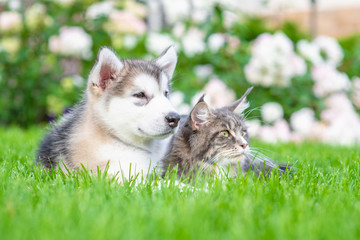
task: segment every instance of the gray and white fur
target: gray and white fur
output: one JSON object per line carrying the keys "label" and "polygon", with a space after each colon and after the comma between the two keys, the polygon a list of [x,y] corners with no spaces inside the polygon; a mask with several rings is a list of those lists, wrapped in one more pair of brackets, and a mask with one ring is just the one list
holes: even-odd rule
{"label": "gray and white fur", "polygon": [[119,59],[115,53],[106,47],[100,49],[95,63],[89,75],[86,91],[81,101],[53,127],[41,142],[37,156],[37,162],[41,164],[48,169],[55,169],[60,167],[63,171],[72,170],[77,170],[83,166],[87,169],[96,172],[98,168],[103,172],[108,164],[108,174],[116,175],[120,173],[121,177],[130,178],[138,175],[145,176],[150,172],[157,168],[159,161],[163,155],[162,141],[171,135],[176,131],[180,117],[171,104],[168,98],[170,92],[171,80],[177,61],[176,50],[171,46],[164,51],[158,58],[150,61],[135,59]]}
{"label": "gray and white fur", "polygon": [[162,162],[162,176],[169,170],[177,169],[177,174],[179,178],[184,177],[192,177],[196,174],[201,173],[208,173],[214,175],[224,172],[233,176],[237,175],[239,171],[238,166],[241,168],[241,172],[245,175],[251,170],[257,175],[269,176],[275,169],[282,175],[288,166],[276,164],[270,159],[253,151],[249,145],[249,138],[243,112],[250,105],[246,102],[246,98],[252,89],[251,87],[241,98],[230,105],[219,109],[211,110],[204,100],[204,95],[194,107],[189,116],[181,116],[179,131],[172,138],[170,146],[167,153]]}

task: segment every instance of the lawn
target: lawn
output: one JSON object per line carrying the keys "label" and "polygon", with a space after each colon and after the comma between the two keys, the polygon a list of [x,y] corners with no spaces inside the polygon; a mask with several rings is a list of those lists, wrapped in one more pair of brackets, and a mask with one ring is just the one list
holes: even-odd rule
{"label": "lawn", "polygon": [[84,174],[68,177],[58,174],[51,177],[33,165],[37,145],[45,130],[36,127],[25,131],[14,127],[0,130],[0,239],[303,239],[360,239],[360,147],[336,147],[315,143],[293,144],[270,144],[254,141],[253,146],[260,147],[264,153],[275,159],[295,164],[296,172],[292,178],[274,178],[259,181],[253,175],[246,178],[208,180],[207,190],[203,190],[206,183],[199,183],[199,190],[193,191],[189,188],[182,189],[174,185],[159,187],[150,182],[134,186],[128,183],[121,185],[104,176]]}

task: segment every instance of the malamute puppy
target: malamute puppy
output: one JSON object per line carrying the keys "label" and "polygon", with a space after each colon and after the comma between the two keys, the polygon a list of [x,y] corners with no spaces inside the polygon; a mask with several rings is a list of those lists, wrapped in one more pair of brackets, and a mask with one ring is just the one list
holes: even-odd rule
{"label": "malamute puppy", "polygon": [[120,173],[126,178],[139,174],[143,176],[152,171],[161,157],[161,141],[175,132],[180,117],[167,98],[170,91],[170,80],[173,74],[177,60],[177,56],[174,47],[169,47],[156,59],[151,61],[139,60],[119,59],[113,51],[105,47],[98,52],[97,60],[90,73],[85,93],[81,102],[68,114],[63,117],[59,123],[54,125],[50,132],[45,136],[40,145],[37,157],[37,162],[43,164],[48,169],[60,167],[63,171],[67,169],[76,170],[82,166],[95,172],[98,168],[103,171],[109,163],[108,174],[115,174]]}

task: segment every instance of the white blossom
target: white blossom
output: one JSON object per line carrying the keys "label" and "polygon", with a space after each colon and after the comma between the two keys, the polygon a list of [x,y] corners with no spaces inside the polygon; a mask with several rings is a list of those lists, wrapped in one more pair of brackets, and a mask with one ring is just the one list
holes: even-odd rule
{"label": "white blossom", "polygon": [[182,92],[178,91],[171,93],[169,99],[170,101],[178,112],[181,114],[189,114],[191,110],[191,108],[188,104],[184,103],[184,95]]}
{"label": "white blossom", "polygon": [[119,10],[114,10],[110,13],[108,21],[104,26],[105,30],[106,30],[111,33],[130,34],[136,34],[141,35],[145,33],[147,28],[146,24],[143,20],[138,17],[133,13],[129,11]]}
{"label": "white blossom", "polygon": [[3,32],[17,32],[21,30],[22,28],[22,22],[20,13],[12,11],[8,11],[6,12],[1,12],[0,15],[0,33]]}
{"label": "white blossom", "polygon": [[213,78],[208,82],[204,88],[204,91],[206,95],[207,101],[208,104],[213,108],[218,108],[223,107],[230,104],[234,101],[235,101],[235,94],[232,90],[228,88],[224,82],[217,78]]}
{"label": "white blossom", "polygon": [[261,127],[261,123],[260,120],[254,119],[250,120],[246,120],[246,125],[248,129],[248,133],[250,137],[257,137],[259,133]]}
{"label": "white blossom", "polygon": [[188,1],[180,0],[176,1],[170,0],[161,0],[162,4],[163,4],[163,8],[165,12],[166,19],[169,24],[173,24],[184,19],[189,17],[190,15],[191,9],[190,2]]}
{"label": "white blossom", "polygon": [[130,50],[134,48],[136,46],[138,42],[137,36],[133,35],[127,35],[125,36],[124,36],[123,40],[123,44],[124,48]]}
{"label": "white blossom", "polygon": [[293,113],[290,118],[290,124],[293,130],[303,137],[309,136],[314,125],[316,121],[315,116],[315,114],[313,110],[309,108],[302,108],[302,109],[298,111]]}
{"label": "white blossom", "polygon": [[329,64],[333,66],[338,66],[341,62],[343,58],[344,55],[341,47],[338,42],[334,38],[327,36],[318,36],[314,41],[314,42],[320,49],[322,51],[325,53],[325,63]]}
{"label": "white blossom", "polygon": [[218,51],[221,47],[223,47],[225,43],[225,39],[224,34],[218,33],[213,33],[215,34],[211,34],[208,39],[208,46],[211,51],[214,52]]}
{"label": "white blossom", "polygon": [[272,85],[285,86],[289,86],[291,78],[298,75],[302,75],[306,73],[306,65],[303,59],[298,56],[294,53],[293,45],[290,39],[282,33],[277,33],[273,35],[265,33],[259,36],[254,42],[252,49],[252,57],[249,63],[245,67],[245,73],[247,80],[251,83],[267,87]]}
{"label": "white blossom", "polygon": [[194,71],[197,77],[199,77],[201,79],[206,79],[206,78],[211,76],[212,75],[214,70],[213,69],[213,65],[209,64],[204,64],[206,65],[198,65],[194,67]]}
{"label": "white blossom", "polygon": [[266,142],[275,143],[277,142],[276,131],[272,126],[265,125],[260,128],[258,135],[261,140]]}
{"label": "white blossom", "polygon": [[311,43],[306,40],[300,40],[297,44],[297,48],[301,56],[310,61],[312,64],[317,65],[323,63],[323,60],[320,54],[320,47],[317,45],[313,43]]}
{"label": "white blossom", "polygon": [[49,40],[49,48],[52,52],[61,54],[67,56],[74,56],[81,57],[88,60],[91,56],[92,38],[80,27],[61,27],[59,36],[52,36]]}
{"label": "white blossom", "polygon": [[300,40],[297,44],[297,48],[300,54],[301,55],[315,65],[323,64],[327,64],[335,67],[339,65],[344,57],[342,49],[338,43],[335,39],[327,36],[318,36],[314,41],[310,42],[306,40]]}
{"label": "white blossom", "polygon": [[317,97],[324,97],[330,94],[341,91],[346,91],[350,89],[351,85],[349,78],[346,74],[338,71],[332,66],[328,64],[324,64],[320,65],[312,67],[311,75],[314,81],[313,91]]}
{"label": "white blossom", "polygon": [[266,123],[272,123],[282,118],[284,113],[283,110],[282,106],[278,103],[274,102],[267,102],[269,103],[265,103],[261,108],[261,112],[262,118]]}
{"label": "white blossom", "polygon": [[284,142],[289,142],[291,138],[291,133],[289,125],[285,119],[279,119],[274,123],[274,127],[273,125],[276,134],[275,136],[277,140],[277,141]]}
{"label": "white blossom", "polygon": [[185,23],[179,22],[175,24],[172,30],[172,34],[177,38],[178,38],[178,39],[182,37],[185,32],[186,28],[187,27],[183,24]]}
{"label": "white blossom", "polygon": [[170,35],[164,33],[150,32],[147,34],[146,47],[148,51],[157,55],[161,54],[165,49],[171,45],[176,45],[175,41],[170,37]]}
{"label": "white blossom", "polygon": [[182,39],[182,45],[184,53],[189,57],[191,57],[197,54],[199,54],[205,51],[206,47],[204,40],[204,34],[198,29],[194,27],[188,30],[188,31]]}
{"label": "white blossom", "polygon": [[95,19],[102,16],[106,16],[110,14],[114,9],[114,3],[111,1],[106,1],[102,2],[99,2],[95,3],[88,7],[88,8],[85,15],[87,19]]}
{"label": "white blossom", "polygon": [[325,100],[327,109],[323,110],[321,114],[321,118],[327,127],[322,138],[323,141],[332,144],[351,145],[360,143],[360,119],[359,115],[355,112],[354,108],[351,102],[345,93],[338,93],[330,96]]}

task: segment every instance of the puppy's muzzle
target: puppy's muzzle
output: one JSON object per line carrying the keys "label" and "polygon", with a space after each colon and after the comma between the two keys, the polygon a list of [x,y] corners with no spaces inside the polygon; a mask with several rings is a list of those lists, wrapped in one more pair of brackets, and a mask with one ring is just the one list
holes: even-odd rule
{"label": "puppy's muzzle", "polygon": [[178,126],[178,123],[180,119],[180,115],[174,112],[170,112],[165,118],[168,123],[168,125],[172,128],[174,128]]}

